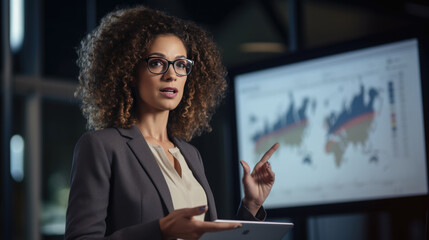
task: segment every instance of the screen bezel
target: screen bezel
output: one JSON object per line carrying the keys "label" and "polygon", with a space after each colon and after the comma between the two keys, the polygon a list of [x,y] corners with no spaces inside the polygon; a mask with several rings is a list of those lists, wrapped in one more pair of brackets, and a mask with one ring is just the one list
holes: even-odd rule
{"label": "screen bezel", "polygon": [[[414,38],[418,40],[420,66],[421,80],[421,89],[423,109],[423,120],[425,135],[427,184],[429,188],[429,93],[425,93],[424,89],[429,89],[428,77],[429,61],[429,44],[425,44],[429,39],[429,34],[420,29],[414,30],[404,31],[399,34],[397,32],[389,34],[384,34],[372,36],[356,40],[299,52],[261,61],[230,69],[228,76],[229,84],[231,88],[229,96],[227,100],[230,107],[231,137],[233,140],[233,159],[236,159],[233,164],[233,179],[235,180],[234,189],[236,203],[240,202],[241,180],[239,175],[238,144],[236,113],[235,90],[234,86],[235,76],[246,73],[280,66],[328,56],[385,44]],[[421,195],[370,200],[354,201],[324,204],[317,204],[268,209],[267,211],[271,217],[288,217],[308,215],[358,212],[367,211],[376,211],[385,210],[389,211],[406,206],[418,209],[428,210],[429,194]]]}

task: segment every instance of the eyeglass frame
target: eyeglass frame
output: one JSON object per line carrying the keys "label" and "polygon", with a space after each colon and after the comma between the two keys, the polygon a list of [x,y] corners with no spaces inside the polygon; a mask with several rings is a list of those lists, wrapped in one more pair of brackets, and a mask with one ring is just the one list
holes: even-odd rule
{"label": "eyeglass frame", "polygon": [[[194,61],[190,59],[184,58],[182,58],[171,61],[163,57],[157,56],[152,56],[150,57],[144,58],[144,59],[146,62],[147,67],[150,73],[157,75],[161,75],[166,73],[171,65],[173,65],[173,69],[175,73],[179,76],[187,76],[192,72],[192,68],[194,64]],[[168,64],[168,65],[164,71],[159,73],[156,73],[152,72],[149,66],[149,60],[156,58],[165,60]],[[181,60],[185,60],[189,62],[190,64],[190,72],[185,75],[178,73],[175,68],[175,62],[179,61]]]}

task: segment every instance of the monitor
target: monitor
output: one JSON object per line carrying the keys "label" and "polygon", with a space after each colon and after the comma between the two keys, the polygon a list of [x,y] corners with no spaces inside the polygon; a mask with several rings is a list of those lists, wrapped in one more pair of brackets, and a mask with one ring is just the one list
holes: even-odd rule
{"label": "monitor", "polygon": [[[391,41],[350,48],[351,50],[331,51],[327,54],[310,54],[305,57],[285,57],[235,71],[230,77],[233,81],[237,148],[238,160],[246,160],[252,168],[266,151],[277,141],[281,146],[269,161],[276,175],[276,181],[269,196],[264,204],[267,209],[287,208],[388,199],[418,196],[428,196],[427,146],[425,132],[424,107],[419,46],[419,38],[409,38],[396,41]],[[241,168],[237,167],[238,175],[242,176]]]}

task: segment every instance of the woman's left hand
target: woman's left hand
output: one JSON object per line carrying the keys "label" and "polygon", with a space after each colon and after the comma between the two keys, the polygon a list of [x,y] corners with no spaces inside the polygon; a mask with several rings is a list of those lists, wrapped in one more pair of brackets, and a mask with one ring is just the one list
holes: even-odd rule
{"label": "woman's left hand", "polygon": [[255,217],[256,214],[269,194],[274,183],[275,179],[275,175],[271,168],[270,164],[268,161],[272,155],[279,147],[279,143],[276,143],[267,151],[259,162],[255,166],[251,174],[250,171],[250,167],[246,162],[242,160],[240,161],[242,165],[244,174],[242,180],[244,188],[244,195],[243,203]]}

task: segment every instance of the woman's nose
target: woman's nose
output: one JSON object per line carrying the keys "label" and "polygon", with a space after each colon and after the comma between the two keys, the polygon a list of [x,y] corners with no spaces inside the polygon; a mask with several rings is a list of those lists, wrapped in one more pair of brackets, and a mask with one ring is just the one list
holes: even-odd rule
{"label": "woman's nose", "polygon": [[174,69],[174,66],[171,64],[169,64],[169,66],[167,70],[163,75],[164,80],[169,81],[173,81],[177,80],[177,76],[178,77]]}

